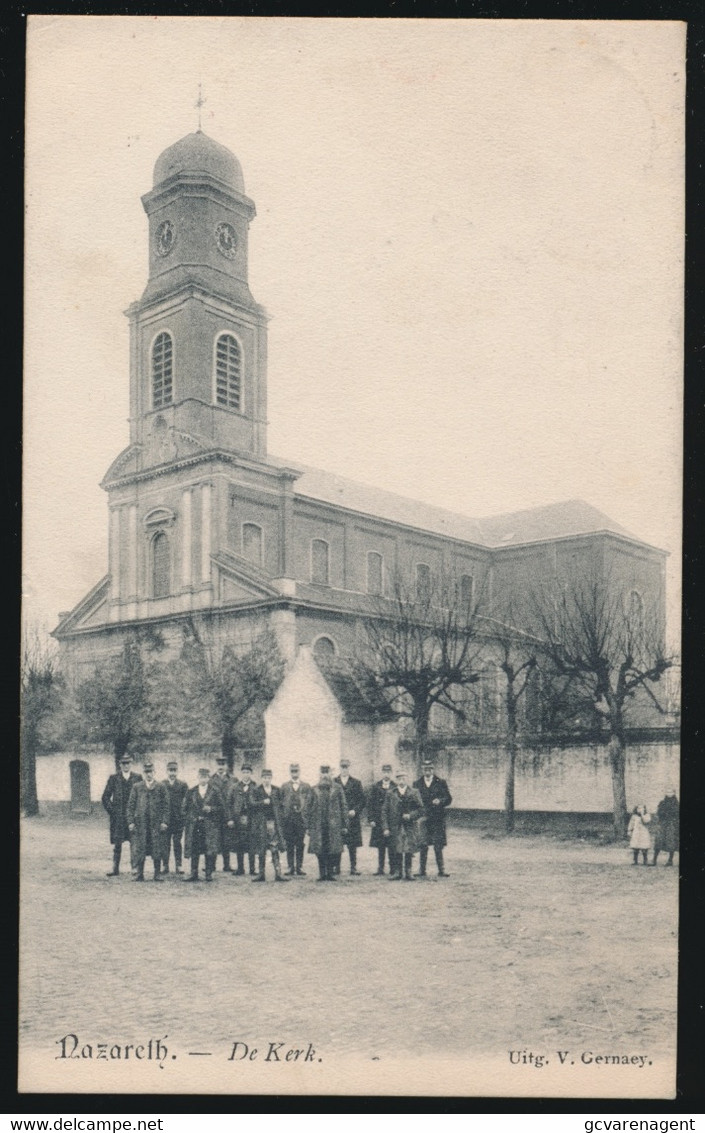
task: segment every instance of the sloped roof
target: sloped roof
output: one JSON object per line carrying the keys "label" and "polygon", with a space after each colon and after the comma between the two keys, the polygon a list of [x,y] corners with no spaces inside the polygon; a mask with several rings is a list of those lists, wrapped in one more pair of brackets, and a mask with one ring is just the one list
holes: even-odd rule
{"label": "sloped roof", "polygon": [[270,456],[268,462],[283,467],[295,467],[302,471],[295,484],[295,495],[339,506],[488,548],[502,547],[600,531],[606,531],[635,539],[630,532],[593,506],[580,499],[576,499],[481,519],[476,519],[346,478],[329,472]]}

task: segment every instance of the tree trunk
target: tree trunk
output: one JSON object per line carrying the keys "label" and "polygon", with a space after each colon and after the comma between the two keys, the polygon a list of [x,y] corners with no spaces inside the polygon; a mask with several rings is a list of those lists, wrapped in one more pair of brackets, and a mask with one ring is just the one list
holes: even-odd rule
{"label": "tree trunk", "polygon": [[39,808],[36,777],[36,746],[35,739],[32,735],[23,737],[21,748],[21,805],[25,815],[30,817],[39,815]]}
{"label": "tree trunk", "polygon": [[430,708],[426,703],[415,705],[414,716],[416,739],[417,777],[422,775],[423,761],[428,751],[428,740]]}
{"label": "tree trunk", "polygon": [[613,804],[613,820],[614,834],[617,839],[625,836],[628,817],[626,798],[625,773],[626,757],[626,746],[624,737],[621,731],[613,731],[609,739],[608,750],[612,782]]}
{"label": "tree trunk", "polygon": [[518,748],[517,741],[517,729],[516,704],[513,696],[508,689],[506,701],[507,729],[505,751],[506,749],[506,771],[504,805],[504,815],[505,831],[508,835],[513,832],[515,825],[515,771]]}
{"label": "tree trunk", "polygon": [[235,758],[235,736],[229,731],[225,731],[222,736],[221,741],[221,750],[227,761],[227,766],[230,773],[233,773]]}

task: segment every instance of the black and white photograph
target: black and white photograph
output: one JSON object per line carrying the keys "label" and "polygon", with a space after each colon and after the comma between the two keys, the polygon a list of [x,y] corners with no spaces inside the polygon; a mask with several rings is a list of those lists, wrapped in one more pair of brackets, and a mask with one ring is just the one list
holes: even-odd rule
{"label": "black and white photograph", "polygon": [[19,1035],[19,1092],[38,1094],[209,1094],[672,1099],[676,1083],[679,856],[685,25],[676,21],[283,18],[31,15],[27,40]]}

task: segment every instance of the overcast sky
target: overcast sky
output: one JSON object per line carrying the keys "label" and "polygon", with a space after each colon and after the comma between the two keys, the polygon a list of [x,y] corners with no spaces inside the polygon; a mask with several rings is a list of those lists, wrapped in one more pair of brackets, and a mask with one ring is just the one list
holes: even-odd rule
{"label": "overcast sky", "polygon": [[675,622],[680,584],[684,25],[651,21],[439,21],[35,16],[30,18],[28,74],[24,561],[26,613],[51,627],[107,571],[107,498],[97,484],[128,439],[128,305],[140,296],[147,278],[147,219],[140,203],[160,151],[197,126],[198,82],[204,84],[203,130],[237,154],[258,213],[250,231],[250,281],[254,296],[269,311],[269,452],[478,517],[579,497],[601,509],[641,539],[669,550],[669,609]]}

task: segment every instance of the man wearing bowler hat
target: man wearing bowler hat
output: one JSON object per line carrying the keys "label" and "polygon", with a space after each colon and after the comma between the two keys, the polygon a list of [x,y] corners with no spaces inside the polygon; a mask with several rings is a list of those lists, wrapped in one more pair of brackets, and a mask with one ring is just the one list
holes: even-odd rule
{"label": "man wearing bowler hat", "polygon": [[164,855],[165,834],[168,828],[169,810],[169,800],[165,786],[156,780],[154,764],[151,758],[145,758],[143,762],[144,779],[133,785],[127,808],[128,828],[131,836],[133,864],[136,871],[135,881],[144,882],[144,868],[146,857],[152,857],[154,872],[153,880],[158,882],[162,880],[160,876],[161,861]]}
{"label": "man wearing bowler hat", "polygon": [[169,760],[167,764],[167,777],[163,782],[169,801],[169,813],[168,826],[164,839],[164,855],[162,863],[162,872],[168,874],[171,848],[173,842],[175,869],[176,874],[182,874],[182,842],[184,823],[182,812],[184,800],[188,790],[186,782],[177,778],[178,764],[176,760]]}
{"label": "man wearing bowler hat", "polygon": [[119,771],[109,776],[102,798],[102,804],[110,819],[109,837],[113,847],[113,869],[106,875],[110,877],[117,876],[120,868],[122,844],[130,839],[127,816],[127,805],[133,786],[142,779],[142,776],[132,771],[132,757],[128,754],[123,754],[119,760]]}
{"label": "man wearing bowler hat", "polygon": [[382,820],[382,809],[388,792],[394,785],[392,778],[392,766],[386,762],[382,767],[382,778],[373,785],[368,796],[368,815],[370,822],[370,846],[378,850],[378,866],[375,876],[383,876],[385,871],[385,854],[388,854],[390,873],[396,873],[396,862],[389,838],[384,835],[384,828]]}
{"label": "man wearing bowler hat", "polygon": [[439,879],[450,876],[445,872],[443,850],[447,843],[445,813],[446,808],[452,804],[452,798],[446,781],[434,774],[434,762],[429,758],[425,758],[422,765],[423,775],[412,784],[421,796],[424,806],[426,823],[421,845],[418,877],[425,877],[429,845],[433,845]]}
{"label": "man wearing bowler hat", "polygon": [[305,876],[303,865],[305,827],[305,818],[312,790],[311,785],[300,780],[300,767],[298,763],[291,763],[289,769],[291,778],[283,784],[280,790],[282,822],[287,854],[287,875]]}

